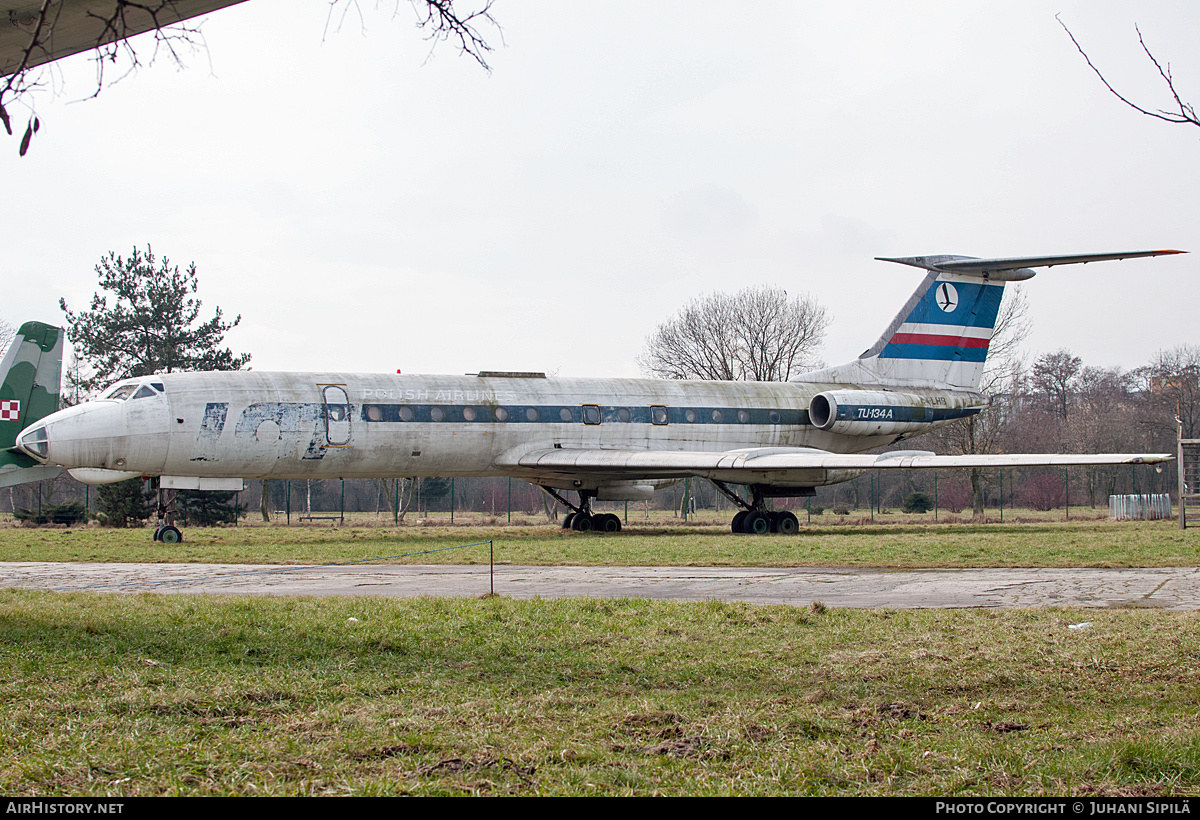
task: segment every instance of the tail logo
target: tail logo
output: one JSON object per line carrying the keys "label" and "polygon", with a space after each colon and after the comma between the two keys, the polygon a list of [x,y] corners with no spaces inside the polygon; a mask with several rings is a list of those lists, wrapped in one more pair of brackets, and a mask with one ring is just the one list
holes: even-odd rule
{"label": "tail logo", "polygon": [[943,312],[950,313],[954,311],[958,305],[958,295],[957,290],[951,283],[943,282],[937,287],[937,295],[936,302]]}
{"label": "tail logo", "polygon": [[20,400],[0,400],[0,421],[14,421],[19,420],[20,408]]}

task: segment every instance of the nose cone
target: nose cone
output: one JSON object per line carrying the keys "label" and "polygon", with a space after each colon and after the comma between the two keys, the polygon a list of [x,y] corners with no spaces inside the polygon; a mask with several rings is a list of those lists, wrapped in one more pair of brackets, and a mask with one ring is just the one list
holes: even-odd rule
{"label": "nose cone", "polygon": [[48,435],[44,423],[39,423],[23,431],[17,436],[16,447],[35,459],[44,463],[48,457]]}
{"label": "nose cone", "polygon": [[119,403],[106,401],[87,403],[53,413],[21,432],[17,437],[16,444],[19,449],[40,462],[65,467],[88,467],[119,468],[124,466],[125,457],[118,453],[127,437]]}

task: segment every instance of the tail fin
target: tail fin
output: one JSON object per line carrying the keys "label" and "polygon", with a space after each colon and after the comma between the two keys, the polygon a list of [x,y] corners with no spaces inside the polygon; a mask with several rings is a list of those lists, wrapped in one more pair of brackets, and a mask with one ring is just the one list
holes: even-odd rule
{"label": "tail fin", "polygon": [[978,391],[1006,282],[1027,280],[1036,274],[1029,268],[1181,253],[1175,249],[1105,254],[993,259],[978,259],[953,255],[879,259],[922,268],[929,273],[876,343],[853,362],[805,374],[801,381],[882,386],[933,387]]}
{"label": "tail fin", "polygon": [[0,487],[52,478],[59,472],[58,468],[41,465],[14,447],[16,438],[21,430],[58,409],[64,334],[61,329],[37,322],[27,322],[20,327],[0,365],[0,483]]}

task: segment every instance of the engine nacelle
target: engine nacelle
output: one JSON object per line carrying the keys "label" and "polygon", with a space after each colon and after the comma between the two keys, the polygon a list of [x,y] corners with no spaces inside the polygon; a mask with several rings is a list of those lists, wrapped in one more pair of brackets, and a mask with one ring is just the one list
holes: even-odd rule
{"label": "engine nacelle", "polygon": [[846,435],[886,435],[923,432],[933,429],[931,425],[935,422],[964,417],[978,412],[982,407],[970,405],[964,401],[943,396],[927,396],[886,391],[840,390],[821,393],[813,397],[809,406],[809,418],[811,423],[820,429]]}

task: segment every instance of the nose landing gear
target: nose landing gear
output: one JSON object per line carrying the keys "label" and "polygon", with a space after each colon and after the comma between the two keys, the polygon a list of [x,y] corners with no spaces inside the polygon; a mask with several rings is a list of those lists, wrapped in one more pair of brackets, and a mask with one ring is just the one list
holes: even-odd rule
{"label": "nose landing gear", "polygon": [[171,544],[181,543],[182,539],[181,530],[175,526],[176,504],[176,490],[160,488],[158,479],[152,479],[157,498],[156,509],[157,525],[153,535],[153,541]]}

